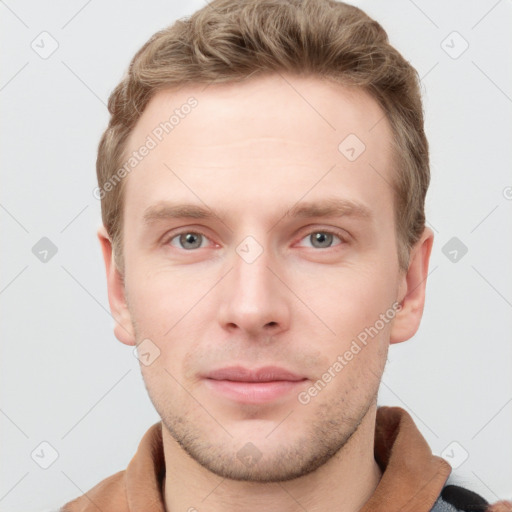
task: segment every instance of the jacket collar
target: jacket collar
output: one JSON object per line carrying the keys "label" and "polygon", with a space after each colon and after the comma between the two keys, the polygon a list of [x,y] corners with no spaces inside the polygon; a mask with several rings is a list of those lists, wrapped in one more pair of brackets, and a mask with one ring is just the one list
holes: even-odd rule
{"label": "jacket collar", "polygon": [[[451,471],[450,465],[443,458],[433,455],[428,445],[409,414],[404,409],[397,407],[378,407],[377,412],[374,448],[375,458],[383,473],[382,477],[374,493],[364,506],[360,512],[429,512],[434,505]],[[117,473],[99,483],[87,493],[64,506],[60,512],[97,512],[98,508],[102,510],[115,510],[119,512],[165,512],[162,488],[162,484],[165,473],[165,463],[162,436],[162,421],[151,426],[142,439],[136,453],[125,470]]]}

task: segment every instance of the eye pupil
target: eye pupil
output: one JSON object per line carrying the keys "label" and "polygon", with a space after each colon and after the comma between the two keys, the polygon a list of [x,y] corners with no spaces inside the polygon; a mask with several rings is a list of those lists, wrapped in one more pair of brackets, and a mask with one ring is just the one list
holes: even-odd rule
{"label": "eye pupil", "polygon": [[318,232],[314,234],[313,239],[313,246],[317,248],[316,242],[320,243],[322,249],[323,248],[328,247],[332,243],[332,239],[333,235],[329,233],[323,232]]}
{"label": "eye pupil", "polygon": [[[200,247],[201,243],[200,235],[201,237],[201,235],[193,233],[185,233],[181,235],[180,236],[180,243],[184,248],[188,249]],[[187,246],[188,243],[193,245],[193,247]]]}

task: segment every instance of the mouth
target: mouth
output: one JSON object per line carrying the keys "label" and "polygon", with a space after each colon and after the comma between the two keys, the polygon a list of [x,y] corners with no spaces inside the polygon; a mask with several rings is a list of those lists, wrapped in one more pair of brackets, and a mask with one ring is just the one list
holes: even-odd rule
{"label": "mouth", "polygon": [[203,377],[206,386],[215,393],[235,402],[249,404],[259,404],[271,402],[284,397],[304,384],[307,378],[276,366],[269,366],[256,369],[250,369],[240,366],[234,366],[219,369],[209,372]]}

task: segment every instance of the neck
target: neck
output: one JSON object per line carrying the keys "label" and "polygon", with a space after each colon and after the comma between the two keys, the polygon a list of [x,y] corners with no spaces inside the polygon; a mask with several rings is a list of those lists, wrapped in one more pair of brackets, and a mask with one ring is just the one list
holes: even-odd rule
{"label": "neck", "polygon": [[357,429],[342,449],[325,464],[312,473],[290,481],[270,483],[246,482],[225,479],[210,472],[187,455],[164,427],[163,432],[164,451],[166,466],[166,477],[164,481],[164,497],[167,512],[179,510],[196,511],[206,509],[210,512],[227,512],[242,510],[249,512],[265,510],[269,512],[292,512],[333,510],[333,504],[338,512],[355,512],[360,510],[373,493],[380,480],[381,472],[374,458],[374,439],[376,412],[376,406],[374,403]]}

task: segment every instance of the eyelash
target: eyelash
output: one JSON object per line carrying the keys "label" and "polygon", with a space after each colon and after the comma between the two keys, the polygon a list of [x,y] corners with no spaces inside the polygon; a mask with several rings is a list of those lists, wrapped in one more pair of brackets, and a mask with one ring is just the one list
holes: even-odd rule
{"label": "eyelash", "polygon": [[[336,237],[340,240],[340,244],[333,246],[325,248],[320,248],[310,247],[313,249],[322,250],[333,249],[346,243],[347,243],[346,236],[344,236],[339,232],[335,230],[329,229],[316,229],[308,232],[298,241],[300,241],[314,233],[319,233],[328,234],[332,235]],[[211,241],[207,235],[201,231],[188,229],[190,230],[182,230],[178,232],[174,233],[166,238],[163,245],[169,245],[172,240],[181,235],[190,233],[194,234],[198,234],[202,236]],[[201,247],[195,249],[189,250],[178,248],[179,249],[188,252],[193,252]]]}

